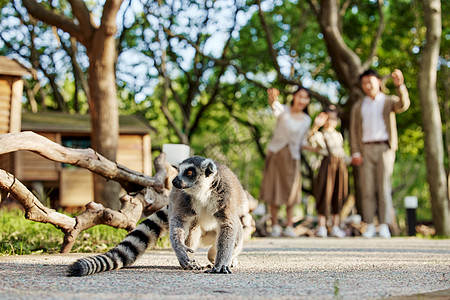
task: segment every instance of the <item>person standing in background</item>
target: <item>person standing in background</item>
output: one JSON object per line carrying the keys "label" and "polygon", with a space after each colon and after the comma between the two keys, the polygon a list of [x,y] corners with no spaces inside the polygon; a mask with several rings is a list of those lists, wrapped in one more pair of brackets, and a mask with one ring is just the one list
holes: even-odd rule
{"label": "person standing in background", "polygon": [[410,105],[410,101],[407,89],[404,83],[403,73],[397,69],[391,74],[394,84],[397,88],[398,96],[389,96],[381,92],[381,79],[377,72],[369,69],[359,76],[360,81],[365,97],[354,104],[351,109],[350,126],[350,146],[352,154],[352,165],[359,167],[360,175],[360,186],[362,199],[361,203],[362,209],[362,219],[367,225],[367,229],[362,235],[367,238],[372,238],[377,234],[374,222],[375,213],[378,209],[379,235],[385,238],[392,237],[388,226],[392,221],[391,209],[392,205],[392,190],[391,181],[398,142],[395,114],[406,111]]}
{"label": "person standing in background", "polygon": [[[345,162],[344,140],[342,134],[335,129],[339,121],[337,109],[332,104],[316,117],[314,124],[308,135],[308,141],[313,149],[323,156],[320,168],[313,185],[313,194],[316,200],[316,210],[318,214],[318,228],[316,236],[324,238],[328,236],[328,231],[326,225],[327,218],[331,210],[332,219],[331,236],[341,238],[346,236],[345,232],[340,229],[340,214],[343,204],[347,198],[348,194],[348,173],[347,166]],[[323,126],[322,132],[318,130]]]}
{"label": "person standing in background", "polygon": [[[277,237],[283,235],[294,238],[296,234],[293,228],[293,216],[294,206],[301,202],[301,189],[300,150],[311,124],[311,119],[307,113],[307,109],[310,102],[310,94],[308,90],[300,86],[297,91],[293,93],[293,99],[290,106],[282,105],[278,100],[279,94],[279,90],[274,88],[268,89],[268,101],[277,119],[277,123],[271,140],[268,146],[260,192],[260,199],[269,206],[272,224],[271,236]],[[278,221],[278,213],[282,205],[286,205],[286,227],[283,231]]]}

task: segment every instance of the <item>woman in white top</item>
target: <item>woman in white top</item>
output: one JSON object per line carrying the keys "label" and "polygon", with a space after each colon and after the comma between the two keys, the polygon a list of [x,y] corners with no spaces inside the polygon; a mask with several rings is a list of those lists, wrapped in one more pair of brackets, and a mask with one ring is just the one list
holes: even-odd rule
{"label": "woman in white top", "polygon": [[265,159],[265,165],[260,192],[260,199],[268,205],[270,210],[272,225],[271,236],[280,236],[282,233],[282,229],[278,222],[278,211],[282,205],[286,205],[286,227],[283,233],[286,236],[296,236],[293,227],[293,215],[294,205],[300,203],[301,197],[300,149],[304,142],[304,138],[309,130],[311,123],[311,119],[307,113],[307,108],[310,102],[310,94],[308,90],[300,86],[297,91],[293,93],[293,99],[290,106],[283,105],[278,101],[279,91],[274,88],[268,89],[268,101],[277,119],[277,123],[271,140],[268,146],[268,152]]}

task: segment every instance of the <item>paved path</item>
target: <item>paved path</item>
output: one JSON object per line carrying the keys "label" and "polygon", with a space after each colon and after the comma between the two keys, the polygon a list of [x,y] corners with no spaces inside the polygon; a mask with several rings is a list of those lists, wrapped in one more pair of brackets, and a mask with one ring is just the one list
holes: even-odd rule
{"label": "paved path", "polygon": [[[240,266],[230,275],[217,275],[207,274],[197,271],[182,271],[172,250],[150,250],[131,267],[124,269],[81,278],[64,277],[66,266],[85,254],[20,256],[0,257],[0,299],[201,299],[378,299],[382,298],[403,299],[450,299],[450,240],[430,240],[414,238],[371,239],[355,238],[336,239],[300,238],[295,239],[283,238],[258,238],[247,243],[240,257]],[[196,259],[206,264],[206,250],[200,250]]]}

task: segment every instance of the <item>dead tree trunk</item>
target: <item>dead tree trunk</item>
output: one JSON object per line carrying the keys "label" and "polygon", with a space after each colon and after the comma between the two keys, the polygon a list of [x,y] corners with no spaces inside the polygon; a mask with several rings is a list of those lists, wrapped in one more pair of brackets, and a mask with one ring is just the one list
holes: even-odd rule
{"label": "dead tree trunk", "polygon": [[131,170],[107,159],[92,149],[74,149],[64,147],[32,132],[22,132],[20,133],[11,133],[0,135],[0,155],[21,150],[28,150],[54,161],[69,164],[87,169],[107,179],[118,182],[129,193],[121,198],[121,209],[117,211],[107,208],[100,204],[92,202],[87,204],[84,212],[73,218],[45,207],[14,175],[0,169],[0,189],[3,193],[9,193],[26,209],[25,217],[30,220],[45,223],[50,223],[63,231],[65,235],[61,250],[62,254],[70,252],[79,233],[98,224],[104,224],[119,228],[130,230],[134,229],[143,212],[146,216],[153,213],[167,205],[171,188],[171,182],[178,172],[165,160],[164,152],[154,160],[156,174],[152,177]]}

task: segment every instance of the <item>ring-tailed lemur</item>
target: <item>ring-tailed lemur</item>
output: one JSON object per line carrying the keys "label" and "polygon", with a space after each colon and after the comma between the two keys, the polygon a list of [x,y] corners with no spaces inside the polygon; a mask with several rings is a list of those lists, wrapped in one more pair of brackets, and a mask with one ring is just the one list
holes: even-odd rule
{"label": "ring-tailed lemur", "polygon": [[236,257],[242,249],[243,239],[241,218],[243,214],[244,200],[247,196],[239,181],[232,171],[225,166],[201,157],[193,157],[181,163],[179,175],[173,181],[174,188],[171,194],[169,206],[170,241],[181,266],[185,269],[197,269],[201,268],[188,253],[193,253],[199,245],[211,246],[208,252],[208,260],[215,265],[206,272],[215,273],[231,273],[230,267],[237,264]]}
{"label": "ring-tailed lemur", "polygon": [[173,187],[170,195],[169,206],[151,215],[130,232],[121,243],[107,253],[78,260],[68,268],[68,276],[84,276],[129,266],[148,248],[153,248],[158,238],[166,234],[169,230],[170,224],[170,241],[181,266],[185,269],[202,269],[193,258],[194,251],[201,246],[211,246],[208,252],[208,260],[215,265],[206,271],[210,273],[231,273],[230,267],[238,265],[236,257],[242,248],[244,231],[248,237],[251,233],[251,216],[249,212],[249,195],[242,187],[234,173],[224,165],[203,157],[195,156],[184,160],[179,167],[179,173],[173,181]]}

